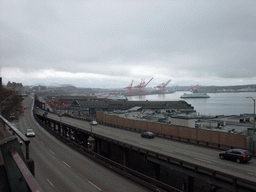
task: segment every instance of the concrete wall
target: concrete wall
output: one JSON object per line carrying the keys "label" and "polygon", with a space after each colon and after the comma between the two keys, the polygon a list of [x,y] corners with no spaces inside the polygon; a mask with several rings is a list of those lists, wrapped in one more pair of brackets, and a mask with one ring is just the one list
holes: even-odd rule
{"label": "concrete wall", "polygon": [[113,115],[105,114],[101,112],[97,112],[97,120],[99,123],[121,128],[128,129],[140,132],[146,131],[151,131],[160,136],[188,142],[196,143],[212,147],[221,148],[248,148],[247,140],[245,135],[238,135],[230,133],[226,133],[215,131],[191,128],[183,126],[170,125],[163,123],[158,123],[140,120],[136,120],[128,119]]}

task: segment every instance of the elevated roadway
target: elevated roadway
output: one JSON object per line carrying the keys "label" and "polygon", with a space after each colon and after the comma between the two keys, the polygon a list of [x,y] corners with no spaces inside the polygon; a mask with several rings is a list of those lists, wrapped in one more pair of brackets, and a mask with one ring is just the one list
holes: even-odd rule
{"label": "elevated roadway", "polygon": [[[180,159],[184,161],[199,165],[205,167],[241,178],[245,179],[249,181],[256,182],[256,162],[254,158],[246,164],[238,164],[235,162],[223,160],[220,160],[218,154],[219,150],[214,149],[196,145],[190,144],[157,137],[153,139],[145,139],[140,137],[140,133],[119,129],[103,125],[99,125],[91,127],[93,132],[115,140],[117,140],[149,150],[172,157]],[[91,129],[89,122],[78,120],[66,117],[61,117],[61,118],[54,114],[49,113],[47,117],[62,122],[85,130],[90,131]],[[37,108],[36,113],[42,115],[43,111]]]}
{"label": "elevated roadway", "polygon": [[[98,164],[72,149],[61,142],[46,131],[40,126],[38,124],[33,117],[32,112],[32,99],[29,97],[24,100],[24,105],[28,107],[23,116],[16,124],[17,128],[24,133],[27,128],[33,128],[36,134],[36,137],[30,137],[30,155],[35,163],[35,176],[42,189],[47,192],[56,191],[66,192],[75,191],[77,192],[82,191],[96,191],[94,192],[103,191],[150,191],[146,188]],[[58,119],[58,116],[54,117]]]}

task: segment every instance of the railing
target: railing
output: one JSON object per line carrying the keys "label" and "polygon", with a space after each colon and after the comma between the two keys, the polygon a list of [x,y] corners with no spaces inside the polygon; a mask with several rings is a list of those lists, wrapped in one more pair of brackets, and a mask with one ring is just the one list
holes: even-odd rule
{"label": "railing", "polygon": [[29,188],[32,192],[43,192],[43,191],[34,177],[31,173],[26,165],[22,159],[19,155],[15,150],[11,150],[10,152],[12,156],[13,159],[18,167],[26,182]]}
{"label": "railing", "polygon": [[29,146],[30,140],[24,135],[15,127],[1,115],[0,116],[0,120],[1,118],[4,128],[5,131],[6,129],[6,124],[12,131],[14,136],[15,134],[25,143],[26,153],[26,158],[28,161],[29,157]]}
{"label": "railing", "polygon": [[[0,141],[0,147],[4,163],[6,175],[8,182],[9,187],[12,192],[17,192],[21,191],[30,192],[43,192],[43,191],[28,167],[28,163],[29,164],[34,162],[29,158],[29,146],[30,140],[25,136],[16,128],[11,124],[2,116],[0,114],[0,118],[3,124],[4,131],[6,130],[6,126],[7,126],[13,131],[13,135],[17,135],[24,142],[26,146],[26,160],[23,154],[22,150],[16,136],[11,136],[7,137]],[[34,173],[34,166],[32,166],[32,170]]]}

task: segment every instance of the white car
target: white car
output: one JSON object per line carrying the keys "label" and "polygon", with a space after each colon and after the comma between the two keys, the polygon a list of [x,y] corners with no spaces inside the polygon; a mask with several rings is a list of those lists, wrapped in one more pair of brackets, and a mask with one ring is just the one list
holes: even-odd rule
{"label": "white car", "polygon": [[97,125],[97,121],[94,120],[89,123],[92,125]]}
{"label": "white car", "polygon": [[35,135],[35,133],[33,129],[27,129],[25,135],[28,137],[34,137]]}

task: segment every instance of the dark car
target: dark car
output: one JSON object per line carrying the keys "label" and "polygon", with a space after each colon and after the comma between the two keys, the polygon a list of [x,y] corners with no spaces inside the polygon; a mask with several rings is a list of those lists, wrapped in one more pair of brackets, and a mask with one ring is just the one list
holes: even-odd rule
{"label": "dark car", "polygon": [[35,133],[33,129],[27,129],[25,135],[28,137],[32,136],[33,138],[35,135]]}
{"label": "dark car", "polygon": [[242,149],[228,149],[230,150],[223,151],[219,153],[219,157],[222,159],[226,159],[236,161],[238,163],[243,162],[247,162],[251,160],[252,159],[251,154],[248,150]]}
{"label": "dark car", "polygon": [[45,117],[47,117],[48,113],[49,112],[44,112],[43,115]]}
{"label": "dark car", "polygon": [[143,132],[141,135],[141,137],[150,138],[154,138],[155,135],[153,135],[155,134],[149,131],[145,131],[147,132]]}

